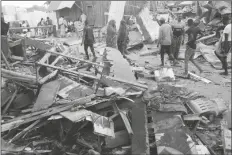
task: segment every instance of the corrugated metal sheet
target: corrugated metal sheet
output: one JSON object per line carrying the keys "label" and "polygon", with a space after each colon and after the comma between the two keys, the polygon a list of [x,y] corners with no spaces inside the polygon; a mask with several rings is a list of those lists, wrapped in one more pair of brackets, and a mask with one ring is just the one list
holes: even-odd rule
{"label": "corrugated metal sheet", "polygon": [[65,8],[72,8],[73,4],[74,6],[75,1],[61,1],[61,2],[56,10],[59,10]]}
{"label": "corrugated metal sheet", "polygon": [[49,4],[48,10],[51,11],[57,10],[57,9],[62,1],[51,1],[50,6]]}

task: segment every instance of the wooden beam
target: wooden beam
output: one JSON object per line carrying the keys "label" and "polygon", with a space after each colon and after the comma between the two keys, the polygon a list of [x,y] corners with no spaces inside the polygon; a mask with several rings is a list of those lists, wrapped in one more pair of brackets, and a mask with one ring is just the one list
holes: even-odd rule
{"label": "wooden beam", "polygon": [[54,69],[63,71],[69,73],[71,73],[77,75],[86,77],[97,80],[100,79],[98,77],[86,74],[73,71],[72,71],[65,69],[64,69],[60,67],[50,65],[38,62],[37,64],[42,66],[49,67]]}
{"label": "wooden beam", "polygon": [[32,83],[36,83],[36,77],[31,75],[24,75],[20,73],[8,70],[1,68],[2,77],[8,78],[16,80],[28,82]]}
{"label": "wooden beam", "polygon": [[9,28],[9,31],[13,30],[17,30],[28,29],[32,29],[39,28],[44,29],[49,28],[53,28],[53,25],[49,25],[51,26],[44,26],[30,27],[13,27]]}
{"label": "wooden beam", "polygon": [[46,51],[52,54],[58,55],[72,59],[73,59],[84,62],[90,64],[95,65],[100,67],[104,67],[105,66],[95,63],[94,63],[90,61],[88,61],[81,59],[73,57],[60,53],[59,53],[49,50]]}

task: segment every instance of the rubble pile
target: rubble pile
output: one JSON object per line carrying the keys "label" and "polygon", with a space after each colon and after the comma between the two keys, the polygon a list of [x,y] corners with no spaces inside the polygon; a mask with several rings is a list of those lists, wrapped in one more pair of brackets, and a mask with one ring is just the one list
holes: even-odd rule
{"label": "rubble pile", "polygon": [[[131,25],[129,35],[130,41],[128,47],[131,56],[125,57],[117,49],[106,47],[106,44],[101,42],[106,30],[102,27],[99,42],[93,45],[97,56],[90,55],[90,60],[84,60],[85,52],[80,40],[67,39],[64,41],[57,38],[38,38],[26,37],[13,34],[3,39],[6,43],[1,53],[2,57],[1,66],[1,105],[2,109],[1,130],[1,153],[6,155],[17,154],[38,155],[36,154],[53,155],[96,155],[159,154],[193,154],[222,155],[231,154],[231,108],[228,103],[218,96],[210,98],[179,83],[182,79],[196,82],[200,82],[206,85],[216,83],[212,80],[198,75],[193,71],[189,72],[189,77],[181,77],[174,67],[157,67],[153,65],[154,57],[149,61],[149,56],[159,55],[159,49],[153,43],[157,41],[159,27],[159,23],[153,19],[148,8],[143,8],[136,18],[135,23]],[[218,40],[214,32],[218,25],[214,27],[210,24],[200,25],[206,34],[198,45],[195,59],[201,56],[215,68],[220,68],[212,55],[215,45]],[[187,12],[192,12],[197,8],[184,7],[190,3],[181,3],[183,9]],[[142,56],[148,58],[143,64],[139,61]],[[185,51],[180,48],[180,55]],[[170,10],[164,12],[170,14]],[[173,11],[171,17],[175,17]]]}
{"label": "rubble pile", "polygon": [[[2,154],[42,154],[66,154],[70,155],[93,154],[130,154],[151,153],[155,151],[159,154],[171,152],[199,154],[203,151],[213,154],[217,151],[228,151],[226,145],[228,137],[224,136],[230,131],[226,124],[228,117],[224,117],[222,125],[214,125],[215,120],[220,120],[223,114],[228,114],[224,101],[219,99],[209,99],[195,92],[190,91],[183,86],[174,84],[176,79],[172,69],[164,68],[160,70],[144,67],[139,67],[129,59],[126,61],[117,49],[105,48],[105,44],[96,44],[96,50],[99,58],[88,61],[81,59],[84,52],[75,46],[66,46],[54,40],[39,40],[28,38],[20,38],[25,40],[26,48],[26,58],[21,61],[10,59],[4,59],[1,70],[2,74],[2,123],[1,129],[2,135]],[[138,79],[149,79],[155,82],[153,86],[136,80],[136,74]],[[11,36],[14,41],[21,36]],[[138,141],[138,137],[143,138]]]}

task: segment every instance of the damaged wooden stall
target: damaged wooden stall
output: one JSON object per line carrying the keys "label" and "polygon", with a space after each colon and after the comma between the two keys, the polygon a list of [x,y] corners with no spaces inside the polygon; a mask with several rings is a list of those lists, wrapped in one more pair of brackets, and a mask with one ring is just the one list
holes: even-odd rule
{"label": "damaged wooden stall", "polygon": [[[8,117],[9,111],[6,112],[7,115],[3,117],[1,129],[4,140],[8,141],[7,147],[11,145],[19,146],[23,146],[20,152],[42,153],[53,152],[57,149],[51,149],[54,147],[60,150],[56,154],[60,154],[60,152],[73,153],[79,149],[79,151],[100,153],[116,147],[126,146],[127,151],[130,147],[127,146],[133,143],[133,147],[137,145],[134,138],[141,134],[137,127],[132,127],[133,118],[140,117],[141,121],[136,121],[144,124],[146,116],[144,116],[145,109],[141,112],[142,117],[132,112],[132,123],[130,119],[131,109],[140,102],[135,102],[137,95],[141,95],[141,91],[147,89],[147,86],[137,83],[128,63],[117,50],[109,48],[105,48],[106,60],[101,64],[74,57],[69,56],[69,51],[61,46],[46,44],[36,39],[28,38],[24,38],[25,46],[31,46],[37,49],[37,54],[44,52],[42,56],[36,63],[36,75],[31,76],[25,76],[25,79],[19,77],[17,82],[30,82],[38,86],[39,89],[36,88],[37,94],[32,104],[26,109],[21,110],[21,113],[12,117]],[[58,64],[59,60],[64,58],[70,60],[69,63],[76,63],[78,68],[79,61],[92,66],[98,71],[94,74],[89,71],[79,71],[78,69],[68,68]],[[11,78],[15,82],[15,76],[19,73],[2,68],[5,78]],[[14,153],[16,151],[5,147],[2,152]],[[47,73],[41,75],[40,71],[41,67],[46,68]],[[124,140],[120,142],[117,136],[123,135]],[[67,143],[74,140],[75,147],[67,144]],[[112,65],[108,71],[104,67],[110,64],[108,62]],[[58,140],[49,136],[57,134]],[[33,145],[27,145],[28,140],[33,141]],[[146,128],[141,128],[144,130],[143,135],[147,135]],[[147,146],[145,150],[141,149],[142,152],[149,152]],[[48,135],[37,135],[37,131]],[[122,67],[125,67],[125,73],[121,73]],[[95,138],[88,138],[93,132]],[[48,138],[48,141],[43,141],[43,138]],[[54,132],[49,132],[52,127]],[[102,144],[106,141],[106,147]],[[22,61],[20,63],[24,64],[26,62]],[[109,113],[107,109],[112,109]],[[15,35],[16,38],[22,38]],[[47,149],[44,145],[48,145]],[[145,108],[145,103],[142,107]],[[95,142],[92,141],[96,138]]]}

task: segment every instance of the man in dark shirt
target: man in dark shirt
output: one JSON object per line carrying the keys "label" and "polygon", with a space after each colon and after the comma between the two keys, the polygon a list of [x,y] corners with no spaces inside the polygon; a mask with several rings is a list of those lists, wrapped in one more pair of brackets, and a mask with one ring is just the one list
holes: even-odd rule
{"label": "man in dark shirt", "polygon": [[93,45],[95,42],[93,31],[93,29],[88,25],[88,21],[86,19],[85,24],[85,26],[83,32],[83,36],[81,45],[84,44],[84,48],[87,60],[89,60],[88,49],[89,46],[94,57],[96,57],[95,54]]}
{"label": "man in dark shirt", "polygon": [[[185,61],[185,75],[188,76],[188,64],[189,60],[197,67],[201,74],[203,72],[199,65],[194,61],[194,57],[196,48],[196,40],[200,38],[204,35],[202,34],[200,29],[198,27],[194,26],[194,23],[192,19],[189,19],[188,21],[188,25],[189,27],[185,33],[188,34],[188,42],[186,44]],[[199,33],[201,36],[198,38],[197,37]]]}

